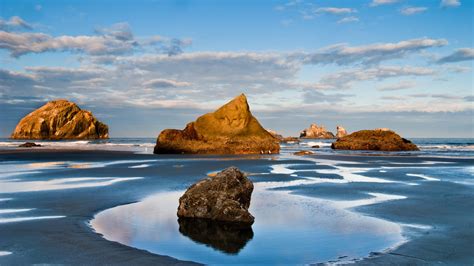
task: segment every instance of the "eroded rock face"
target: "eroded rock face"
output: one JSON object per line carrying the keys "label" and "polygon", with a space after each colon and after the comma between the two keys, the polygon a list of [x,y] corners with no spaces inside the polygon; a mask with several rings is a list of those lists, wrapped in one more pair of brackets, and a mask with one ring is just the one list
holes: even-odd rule
{"label": "eroded rock face", "polygon": [[90,111],[82,110],[74,103],[66,100],[55,100],[47,103],[38,109],[32,112],[20,120],[11,136],[14,139],[49,139],[53,140],[70,139],[104,139],[108,138],[108,126],[102,123],[95,118]]}
{"label": "eroded rock face", "polygon": [[157,154],[177,153],[192,154],[270,154],[279,153],[280,146],[277,139],[261,126],[257,120],[251,113],[245,95],[242,94],[220,108],[214,112],[201,116],[195,121],[188,124],[184,130],[168,129],[162,131],[159,136],[153,152]]}
{"label": "eroded rock face", "polygon": [[386,129],[376,129],[374,130],[364,130],[358,131],[344,137],[338,139],[330,146],[334,149],[349,150],[365,150],[388,151],[412,151],[419,150],[417,146],[410,141],[401,137],[393,131]]}
{"label": "eroded rock face", "polygon": [[347,136],[347,131],[343,127],[338,125],[337,128],[337,132],[336,137],[339,138],[346,136]]}
{"label": "eroded rock face", "polygon": [[311,124],[310,127],[302,131],[301,130],[300,136],[301,138],[305,138],[324,139],[330,139],[335,138],[334,134],[331,132],[327,131],[325,127],[323,126],[319,126],[316,124]]}
{"label": "eroded rock face", "polygon": [[189,187],[188,189],[179,200],[179,205],[177,213],[178,217],[183,218],[199,218],[208,219],[225,222],[233,222],[247,224],[252,224],[255,218],[249,213],[248,209],[250,205],[251,196],[253,189],[253,184],[237,167],[229,167],[216,175],[202,180]]}

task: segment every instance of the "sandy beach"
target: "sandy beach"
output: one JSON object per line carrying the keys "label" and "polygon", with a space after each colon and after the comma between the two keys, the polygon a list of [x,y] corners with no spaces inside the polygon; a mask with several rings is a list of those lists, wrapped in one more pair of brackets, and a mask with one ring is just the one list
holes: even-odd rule
{"label": "sandy beach", "polygon": [[[125,220],[107,221],[109,225],[123,229],[121,239],[137,238],[127,245],[107,240],[116,236],[114,230],[105,230],[104,237],[95,232],[90,222],[98,214],[135,203],[138,207],[147,198],[175,191],[182,191],[189,185],[212,172],[234,165],[246,172],[257,187],[256,194],[267,191],[286,192],[283,197],[301,196],[306,199],[316,199],[308,203],[333,209],[333,213],[341,212],[360,217],[375,217],[374,225],[390,228],[384,223],[397,225],[401,231],[391,229],[384,232],[401,241],[379,243],[373,247],[397,244],[381,250],[370,250],[361,248],[355,256],[343,252],[363,243],[340,243],[337,248],[340,255],[334,257],[328,248],[327,256],[321,254],[311,259],[311,263],[351,261],[360,264],[384,263],[403,264],[431,264],[440,262],[462,264],[472,264],[472,245],[474,236],[471,226],[474,192],[472,188],[472,166],[474,159],[407,156],[318,155],[299,157],[289,155],[251,156],[190,156],[137,154],[129,152],[97,151],[17,150],[0,152],[1,166],[6,170],[1,177],[0,209],[32,209],[22,213],[12,214],[0,214],[0,251],[12,253],[0,257],[0,263],[5,265],[49,263],[124,264],[181,264],[207,262],[204,258],[192,261],[180,258],[179,251],[175,259],[168,254],[153,252],[152,245],[138,246],[140,232],[128,232]],[[254,227],[253,239],[243,245],[241,254],[259,240],[259,229]],[[207,253],[223,252],[208,245]],[[32,219],[13,222],[7,218],[22,218]],[[141,211],[139,215],[155,217],[149,213]],[[335,216],[326,211],[329,220]],[[16,165],[13,171],[8,166]],[[322,229],[328,226],[321,222]],[[298,263],[297,258],[289,262]],[[330,236],[321,242],[331,240]],[[256,204],[259,196],[254,196]],[[352,223],[357,228],[357,220]]]}

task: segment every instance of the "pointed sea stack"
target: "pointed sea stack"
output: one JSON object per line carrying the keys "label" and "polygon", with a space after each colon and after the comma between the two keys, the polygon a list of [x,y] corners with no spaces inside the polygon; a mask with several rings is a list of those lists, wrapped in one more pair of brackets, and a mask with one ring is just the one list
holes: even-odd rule
{"label": "pointed sea stack", "polygon": [[349,150],[364,150],[387,151],[414,151],[419,150],[417,146],[410,141],[401,137],[393,131],[388,129],[365,130],[358,131],[344,137],[339,138],[336,142],[332,143],[331,147],[332,149]]}
{"label": "pointed sea stack", "polygon": [[280,146],[277,139],[261,126],[257,120],[251,113],[245,95],[242,94],[237,97],[214,112],[201,116],[195,121],[187,124],[184,130],[168,129],[162,131],[159,136],[154,151],[155,154],[272,154],[279,153]]}
{"label": "pointed sea stack", "polygon": [[74,139],[106,139],[109,137],[108,132],[108,126],[102,123],[95,118],[90,111],[82,110],[75,103],[65,100],[55,100],[49,102],[26,116],[20,120],[11,136],[12,139],[46,139],[51,140]]}

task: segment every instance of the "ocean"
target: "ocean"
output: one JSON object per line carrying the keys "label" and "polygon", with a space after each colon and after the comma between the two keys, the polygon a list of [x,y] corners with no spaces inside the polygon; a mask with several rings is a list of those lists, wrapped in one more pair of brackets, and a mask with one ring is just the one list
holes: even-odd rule
{"label": "ocean", "polygon": [[[195,262],[209,264],[281,264],[346,263],[410,264],[435,263],[472,264],[474,257],[471,249],[474,238],[471,222],[474,216],[474,139],[413,139],[421,151],[404,152],[335,151],[330,148],[331,140],[304,140],[299,143],[283,144],[280,155],[215,156],[211,155],[152,155],[155,138],[114,138],[109,140],[89,141],[34,141],[43,147],[27,149],[16,148],[25,141],[0,139],[0,264],[115,264],[119,263],[138,264],[182,263]],[[212,223],[184,223],[177,220],[176,211],[179,198],[189,186],[207,175],[234,165],[248,174],[255,185],[250,210],[255,217],[255,223],[247,229],[223,227]],[[311,150],[316,154],[308,156],[294,156],[294,151]]]}
{"label": "ocean", "polygon": [[[321,139],[315,140],[307,139],[301,141],[299,145],[296,143],[282,144],[282,153],[296,151],[294,150],[309,149],[316,144],[321,147],[318,149],[312,149],[322,153],[339,154],[381,154],[404,155],[442,156],[455,157],[474,156],[474,138],[413,138],[409,139],[416,144],[420,149],[420,151],[402,152],[389,152],[359,151],[335,151],[330,148],[331,144],[334,140],[327,140]],[[43,148],[52,149],[70,149],[101,150],[130,151],[138,153],[152,153],[157,138],[113,138],[105,140],[90,140],[68,141],[33,141],[36,143],[41,144]],[[6,138],[0,138],[0,149],[10,149],[15,148],[26,141],[18,140],[13,140]]]}

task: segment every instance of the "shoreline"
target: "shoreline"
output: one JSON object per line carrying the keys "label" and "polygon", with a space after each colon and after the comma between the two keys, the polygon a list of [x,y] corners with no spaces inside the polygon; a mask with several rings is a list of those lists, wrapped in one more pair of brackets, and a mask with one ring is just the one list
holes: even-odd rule
{"label": "shoreline", "polygon": [[[188,264],[193,262],[180,261],[165,255],[158,255],[106,240],[92,229],[89,224],[96,214],[104,210],[139,201],[145,197],[164,191],[155,184],[154,186],[143,184],[131,189],[126,186],[131,183],[123,183],[105,187],[106,193],[100,196],[95,196],[99,189],[82,189],[79,193],[84,200],[89,194],[91,199],[86,200],[89,206],[83,208],[78,215],[73,208],[85,203],[64,204],[60,209],[66,210],[70,207],[71,216],[63,213],[66,217],[61,219],[5,224],[0,224],[0,234],[6,236],[5,240],[0,242],[0,251],[14,251],[9,255],[0,257],[0,262],[8,264],[27,263],[69,263],[76,261],[87,261],[92,254],[101,254],[104,258],[91,262],[96,264],[125,262],[140,263]],[[362,265],[376,263],[427,263],[447,254],[441,250],[438,255],[422,252],[427,247],[439,248],[440,239],[445,243],[455,243],[458,249],[469,247],[470,240],[474,239],[473,233],[463,224],[465,217],[459,216],[452,217],[452,222],[461,229],[449,230],[444,226],[436,226],[429,230],[429,234],[415,237],[407,242],[383,252],[377,252],[354,262]],[[132,157],[138,159],[158,159],[164,157],[172,159],[209,158],[222,158],[222,156],[185,156],[181,155],[171,156],[163,156],[151,154],[138,154],[128,151],[90,150],[82,150],[32,149],[0,150],[0,156],[9,160],[29,159],[34,160],[71,159],[104,160],[104,158],[114,160],[123,156]],[[32,251],[26,253],[27,261],[15,257],[15,250],[9,250],[9,244],[6,240],[15,238],[15,231],[22,230],[38,230],[41,241],[47,241],[43,238],[52,234],[56,240],[61,234],[69,235],[71,231],[75,233],[73,238],[63,239],[51,247],[52,243],[48,241],[49,249],[61,248],[65,240],[68,247],[73,242],[79,241],[84,249],[79,252],[69,253],[68,248],[62,247],[64,257],[59,261],[54,259],[43,261],[45,253]],[[335,154],[327,155],[322,154],[307,157],[330,160],[339,160],[343,163],[367,163],[367,159],[376,158],[380,160],[391,160],[396,159],[397,163],[416,165],[423,161],[441,161],[466,165],[472,165],[474,159],[408,156],[361,156],[350,154]],[[401,216],[392,210],[422,205],[416,198],[407,200],[412,201],[409,207],[396,201],[391,201],[373,205],[357,207],[354,211],[363,215],[372,216],[399,224],[411,224],[406,221],[406,214]],[[40,203],[42,198],[48,199],[38,209],[47,208],[53,199],[63,201],[65,196],[70,193],[66,190],[27,193],[18,198],[18,194],[1,194],[9,198],[15,198],[7,206],[20,208],[31,203],[31,199],[37,199]],[[281,165],[286,162],[307,163],[307,158],[288,155],[266,155],[257,157],[265,162],[272,161]],[[203,167],[213,169],[229,160],[246,165],[255,165],[259,160],[251,157],[233,156],[225,156],[227,159]],[[469,204],[469,198],[474,199],[474,194],[468,190],[464,190],[456,202],[465,201]],[[187,172],[184,184],[200,175],[200,170]],[[319,198],[319,195],[293,189],[290,193],[300,194],[306,196]],[[112,258],[107,253],[116,254],[118,250],[121,256]],[[116,193],[123,190],[128,192],[118,198]],[[460,262],[470,262],[470,257],[463,257]],[[363,184],[352,184],[348,187],[364,187]],[[434,197],[435,193],[427,193],[426,198]],[[97,202],[102,196],[105,200],[98,205]],[[398,190],[395,188],[388,188],[392,193]],[[165,179],[166,173],[158,173]],[[429,165],[417,165],[421,167],[432,167]],[[55,225],[55,230],[46,224]],[[441,208],[438,212],[443,210],[443,205],[435,207]],[[270,159],[283,156],[275,161]],[[417,213],[409,210],[408,214]],[[466,232],[462,234],[462,227]],[[427,184],[431,185],[436,184],[432,182]],[[38,159],[39,154],[44,155]],[[459,234],[465,236],[460,238]]]}

